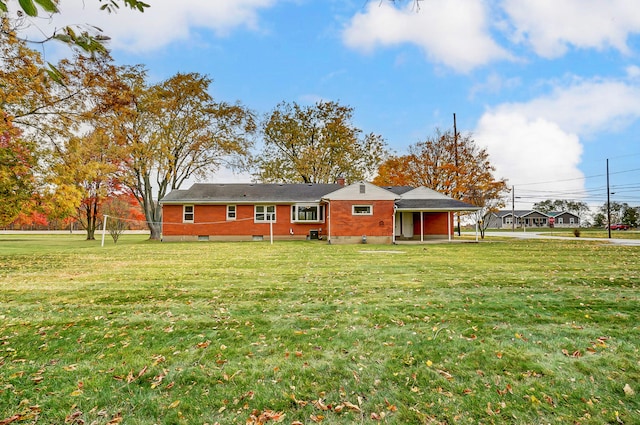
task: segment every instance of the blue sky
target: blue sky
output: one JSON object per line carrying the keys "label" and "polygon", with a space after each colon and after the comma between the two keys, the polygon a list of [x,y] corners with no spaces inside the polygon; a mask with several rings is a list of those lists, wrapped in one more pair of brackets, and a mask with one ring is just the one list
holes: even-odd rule
{"label": "blue sky", "polygon": [[[405,154],[408,146],[434,134],[436,128],[451,129],[455,112],[459,132],[471,133],[480,146],[487,148],[497,176],[515,186],[516,208],[527,208],[537,200],[567,198],[601,205],[606,199],[606,161],[609,157],[612,200],[640,205],[640,11],[637,0],[429,0],[396,2],[396,7],[386,0],[149,0],[151,8],[142,14],[122,9],[114,16],[93,9],[93,1],[61,0],[62,15],[51,24],[90,22],[112,37],[111,50],[117,64],[145,64],[153,81],[165,79],[178,72],[200,72],[213,78],[212,94],[218,100],[240,102],[262,116],[282,101],[310,104],[320,100],[333,100],[354,108],[354,123],[365,132],[381,134],[395,153]],[[247,181],[248,177],[223,172],[210,178],[215,181]]]}

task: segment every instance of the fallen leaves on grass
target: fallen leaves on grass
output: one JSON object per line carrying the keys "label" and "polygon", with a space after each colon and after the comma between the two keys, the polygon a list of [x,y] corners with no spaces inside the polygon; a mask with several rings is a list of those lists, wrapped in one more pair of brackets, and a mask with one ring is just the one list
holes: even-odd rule
{"label": "fallen leaves on grass", "polygon": [[276,423],[284,421],[285,414],[282,412],[277,412],[270,410],[266,410],[262,411],[254,410],[250,415],[246,422],[246,425],[259,425],[264,424],[270,421],[276,422]]}
{"label": "fallen leaves on grass", "polygon": [[10,424],[14,422],[25,421],[37,419],[38,415],[41,413],[42,409],[37,405],[33,406],[29,406],[25,412],[18,414],[12,415],[12,416],[0,421],[0,425],[6,425]]}
{"label": "fallen leaves on grass", "polygon": [[202,349],[206,348],[210,345],[211,341],[210,340],[206,340],[208,341],[201,342],[197,344],[196,343],[196,347]]}
{"label": "fallen leaves on grass", "polygon": [[582,353],[578,350],[575,351],[571,353],[569,353],[569,351],[565,349],[562,349],[562,352],[565,356],[570,357],[577,358],[582,357]]}

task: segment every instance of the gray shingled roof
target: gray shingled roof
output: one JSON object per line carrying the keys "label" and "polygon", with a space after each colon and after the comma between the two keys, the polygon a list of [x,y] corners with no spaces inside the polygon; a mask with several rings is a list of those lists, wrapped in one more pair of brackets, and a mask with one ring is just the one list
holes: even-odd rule
{"label": "gray shingled roof", "polygon": [[338,184],[213,184],[197,183],[186,190],[175,190],[171,192],[162,199],[161,203],[183,203],[187,202],[200,203],[228,203],[279,202],[283,203],[308,202],[319,202],[322,196],[344,187]]}
{"label": "gray shingled roof", "polygon": [[[338,184],[219,184],[197,183],[186,190],[173,190],[161,200],[162,204],[206,203],[217,204],[232,203],[236,204],[243,203],[289,203],[318,202],[326,195],[344,187]],[[478,209],[473,206],[457,200],[439,194],[433,199],[401,199],[395,203],[400,210],[434,210],[467,211]],[[382,188],[400,196],[413,190],[415,188],[404,186],[388,186]]]}
{"label": "gray shingled roof", "polygon": [[471,211],[478,210],[479,208],[461,201],[450,198],[448,199],[401,199],[395,203],[399,211],[400,210],[432,210],[455,211]]}

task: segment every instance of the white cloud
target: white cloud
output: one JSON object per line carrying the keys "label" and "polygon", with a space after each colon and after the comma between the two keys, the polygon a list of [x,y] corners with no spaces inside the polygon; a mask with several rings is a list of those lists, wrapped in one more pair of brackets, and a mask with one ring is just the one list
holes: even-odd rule
{"label": "white cloud", "polygon": [[636,78],[640,77],[640,67],[636,65],[631,65],[626,68],[626,72],[628,77],[632,79],[636,79]]}
{"label": "white cloud", "polygon": [[488,27],[488,11],[483,0],[422,0],[419,11],[409,2],[402,8],[392,6],[386,2],[370,1],[365,12],[356,14],[343,31],[343,41],[348,47],[368,52],[379,46],[393,46],[407,43],[414,44],[422,48],[430,59],[461,72],[466,72],[495,60],[510,58],[509,54],[492,40]]}
{"label": "white cloud", "polygon": [[554,198],[570,197],[577,200],[584,191],[584,177],[579,167],[583,150],[583,140],[601,133],[613,132],[631,124],[640,117],[640,87],[621,81],[595,79],[591,80],[577,80],[565,87],[556,86],[550,94],[524,103],[505,103],[486,111],[479,121],[474,133],[479,144],[487,147],[492,163],[497,167],[496,176],[509,179],[509,183],[517,186],[546,182],[531,190],[558,191]]}
{"label": "white cloud", "polygon": [[596,79],[592,80],[578,80],[566,86],[556,86],[549,95],[543,96],[526,103],[509,103],[498,106],[495,110],[500,113],[509,112],[516,112],[530,119],[542,118],[548,121],[557,123],[563,130],[585,136],[604,131],[613,131],[625,126],[635,119],[640,118],[640,87],[620,81]]}
{"label": "white cloud", "polygon": [[61,13],[54,16],[48,25],[45,21],[37,23],[41,30],[48,32],[52,29],[71,24],[85,25],[90,24],[101,28],[112,40],[108,47],[138,53],[156,50],[176,41],[189,42],[194,28],[203,28],[214,32],[219,36],[225,36],[235,28],[243,27],[253,30],[259,29],[258,10],[273,6],[277,0],[244,0],[220,1],[182,0],[178,1],[160,0],[149,2],[151,6],[142,13],[122,6],[116,13],[111,14],[99,10],[100,3],[95,1],[73,0],[62,0],[60,5]]}
{"label": "white cloud", "polygon": [[501,3],[515,30],[513,37],[515,42],[528,42],[537,54],[546,58],[554,58],[562,56],[571,45],[580,48],[592,48],[600,50],[611,47],[627,54],[629,50],[627,39],[630,33],[640,33],[640,8],[637,0],[505,0]]}
{"label": "white cloud", "polygon": [[[584,189],[583,174],[578,167],[582,153],[582,147],[577,135],[563,131],[557,124],[542,118],[530,119],[518,112],[500,111],[502,112],[489,112],[483,115],[474,134],[479,145],[487,148],[492,163],[496,168],[495,176],[507,178],[510,186],[515,185],[517,191],[519,185],[527,185],[525,190],[543,190],[547,193],[553,192],[558,200],[564,194],[571,198],[577,199]],[[545,183],[539,186],[528,186],[533,183]],[[532,203],[539,199],[530,199]],[[541,194],[544,199],[547,195]]]}

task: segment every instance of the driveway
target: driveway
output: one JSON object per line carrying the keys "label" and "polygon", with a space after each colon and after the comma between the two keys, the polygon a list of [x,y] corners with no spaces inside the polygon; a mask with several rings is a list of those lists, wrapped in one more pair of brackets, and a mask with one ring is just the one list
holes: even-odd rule
{"label": "driveway", "polygon": [[[605,238],[574,237],[562,236],[555,236],[533,231],[522,232],[524,231],[508,232],[498,232],[486,231],[484,236],[499,237],[510,237],[522,239],[547,239],[570,240],[578,240],[595,241],[619,245],[632,246],[640,246],[640,239],[620,239],[613,237],[611,239]],[[464,232],[467,234],[475,235],[475,232]]]}

